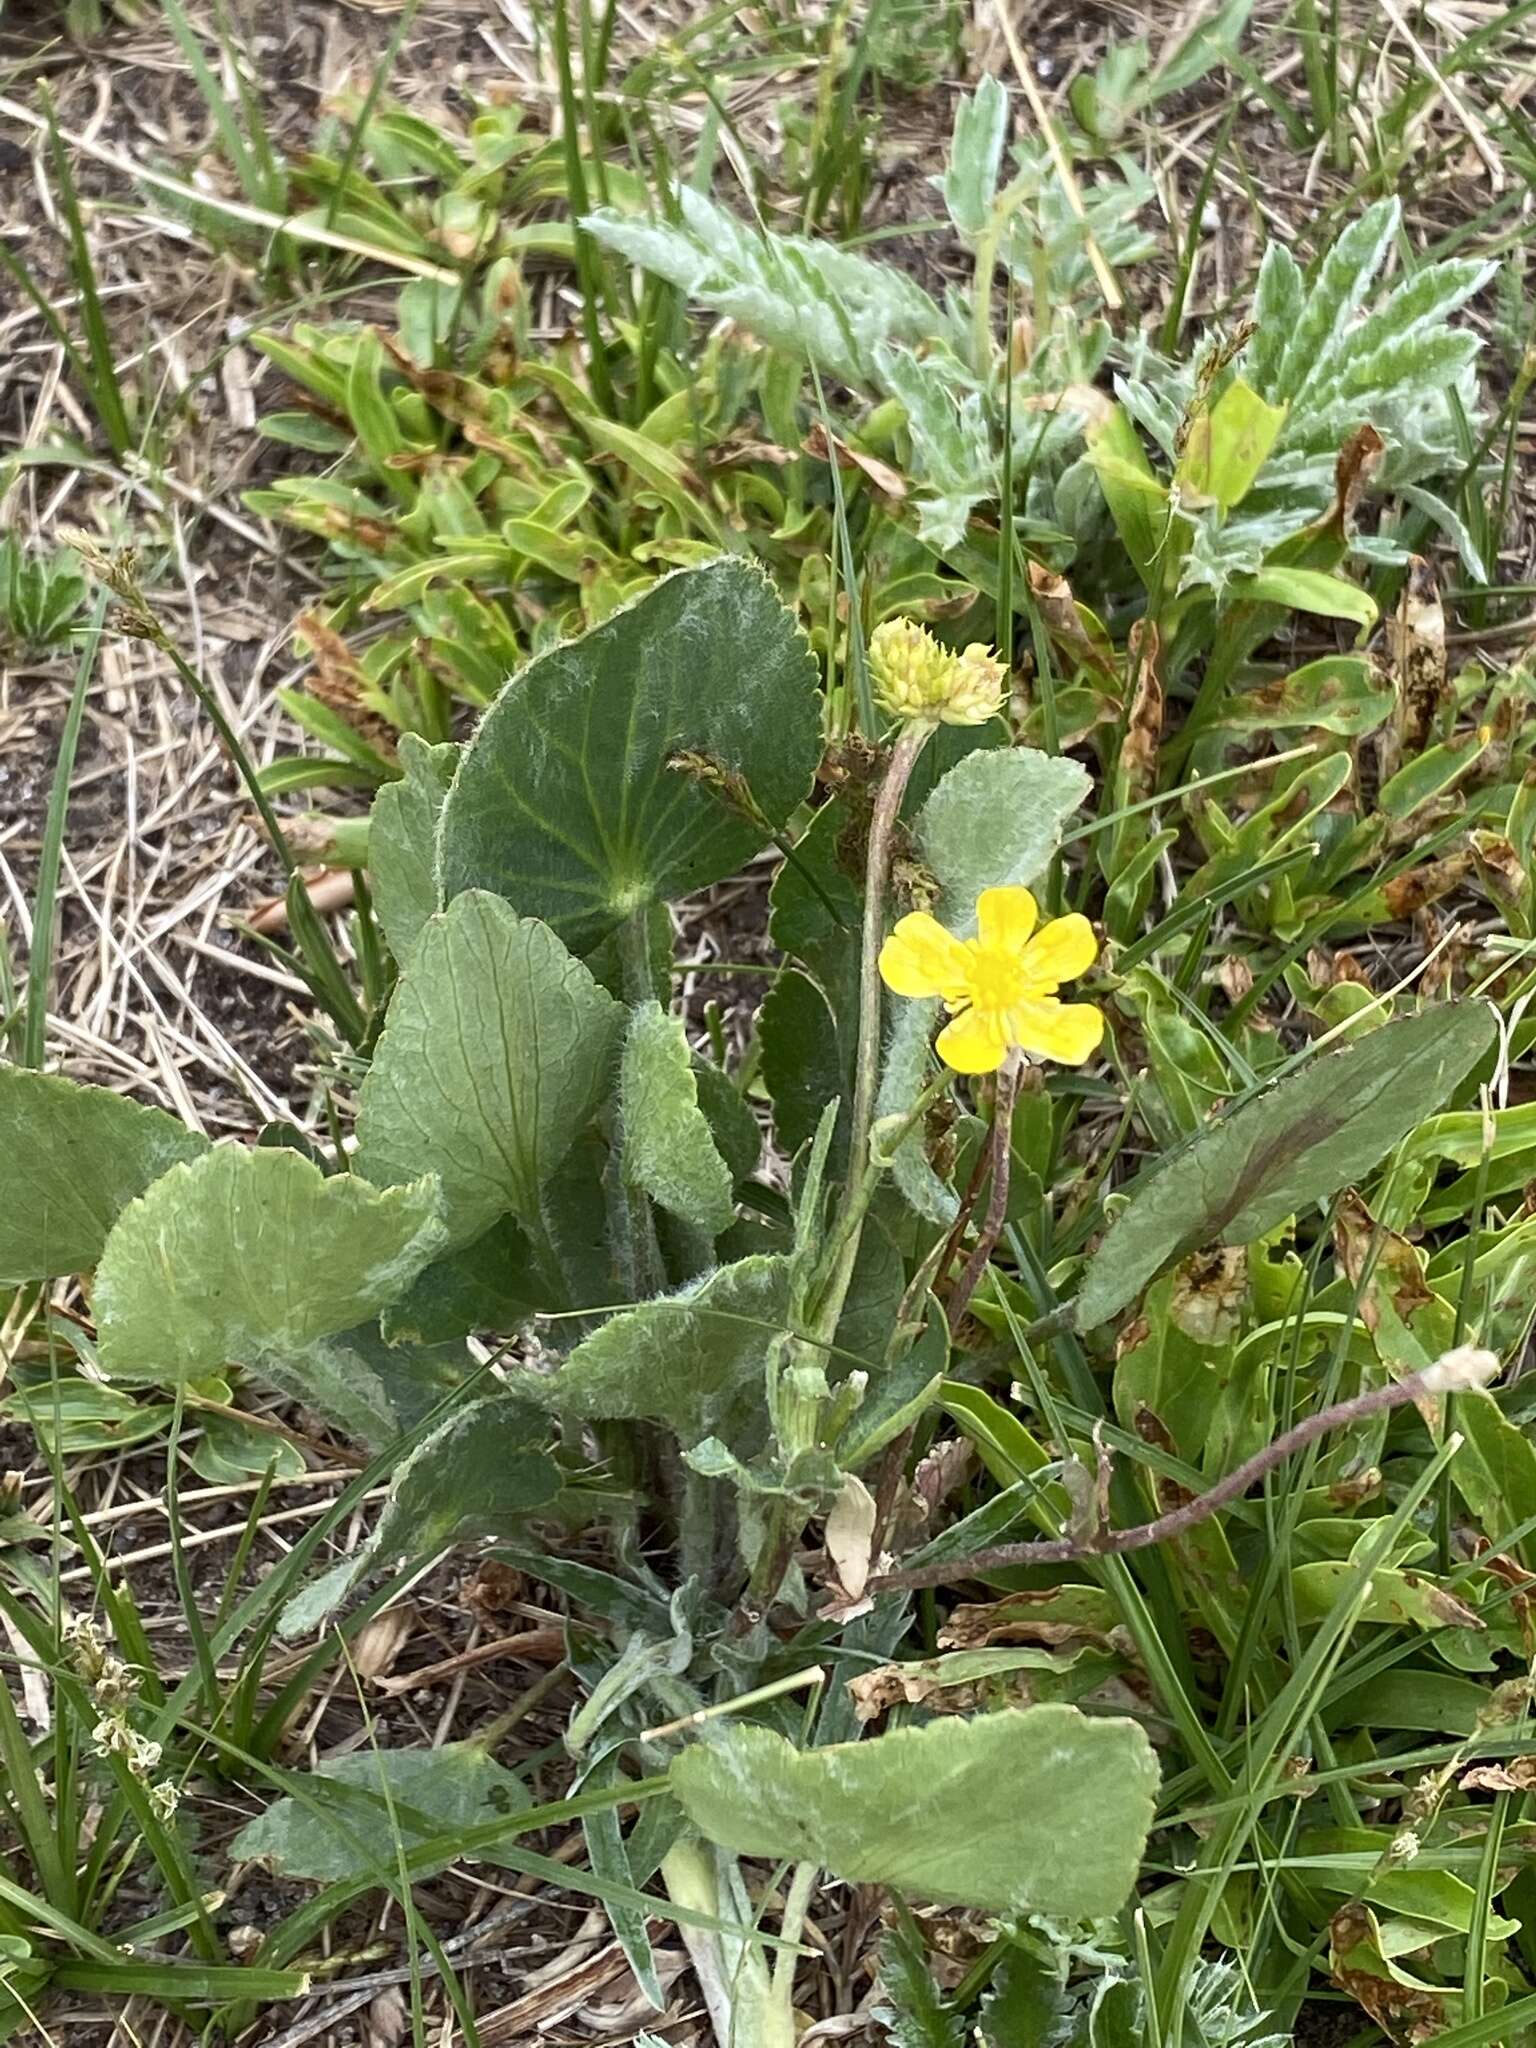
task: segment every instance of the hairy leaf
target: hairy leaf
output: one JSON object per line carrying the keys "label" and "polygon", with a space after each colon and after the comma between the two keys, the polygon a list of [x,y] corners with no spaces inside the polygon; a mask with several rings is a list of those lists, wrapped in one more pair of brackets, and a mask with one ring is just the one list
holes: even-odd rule
{"label": "hairy leaf", "polygon": [[777,827],[808,793],[821,748],[817,669],[809,644],[758,569],[734,558],[678,572],[577,640],[536,657],[498,696],[465,753],[442,811],[439,846],[443,897],[483,887],[547,922],[575,949],[585,951],[656,899],[684,895],[734,871],[761,848],[768,834],[707,783],[712,772],[743,780],[760,812]]}
{"label": "hairy leaf", "polygon": [[455,744],[430,745],[415,734],[402,734],[398,748],[403,777],[384,786],[375,798],[369,818],[368,861],[377,913],[395,960],[404,965],[424,924],[439,907],[436,873],[436,836],[439,814],[456,769],[460,750]]}
{"label": "hairy leaf", "polygon": [[734,1214],[732,1173],[715,1145],[708,1121],[701,1110],[691,1056],[681,1022],[651,1000],[632,1012],[623,1052],[620,1095],[625,1174],[670,1212],[714,1238],[728,1227]]}
{"label": "hairy leaf", "polygon": [[447,1744],[435,1749],[366,1750],[324,1762],[302,1777],[303,1796],[282,1796],[242,1829],[230,1849],[238,1860],[261,1860],[280,1875],[335,1883],[373,1876],[382,1885],[397,1880],[399,1846],[410,1852],[435,1839],[442,1843],[441,1869],[457,1860],[457,1839],[462,1830],[523,1809],[532,1802],[525,1784],[472,1741]]}
{"label": "hairy leaf", "polygon": [[208,1140],[156,1108],[138,1104],[107,1089],[77,1084],[61,1077],[0,1066],[0,1147],[7,1162],[5,1197],[0,1204],[0,1284],[85,1272],[96,1264],[112,1226],[124,1207],[174,1165],[194,1160],[209,1150]]}
{"label": "hairy leaf", "polygon": [[671,1767],[672,1786],[687,1815],[707,1838],[742,1855],[813,1862],[848,1882],[891,1884],[914,1897],[999,1911],[1084,1919],[1117,1912],[1134,1883],[1150,1822],[1159,1769],[1143,1731],[1129,1720],[1087,1718],[1065,1705],[1048,1704],[900,1729],[856,1744],[801,1751],[766,1726],[740,1725],[683,1753]]}
{"label": "hairy leaf", "polygon": [[257,1367],[302,1361],[319,1342],[364,1322],[404,1291],[444,1242],[438,1188],[430,1177],[383,1190],[352,1174],[325,1175],[294,1151],[220,1145],[193,1162],[175,1166],[123,1211],[108,1238],[97,1271],[94,1299],[103,1369],[111,1376],[156,1381],[192,1378],[236,1361]]}
{"label": "hairy leaf", "polygon": [[730,1440],[735,1427],[760,1399],[764,1353],[787,1318],[790,1288],[788,1261],[759,1253],[722,1268],[678,1294],[652,1301],[617,1315],[574,1350],[554,1376],[521,1375],[516,1385],[524,1397],[581,1419],[654,1419],[667,1422],[687,1445],[715,1433]]}
{"label": "hairy leaf", "polygon": [[942,886],[938,914],[947,927],[963,934],[975,931],[976,898],[988,887],[1031,883],[1042,873],[1058,846],[1065,822],[1082,802],[1091,784],[1087,771],[1073,760],[1018,747],[971,752],[947,773],[929,797],[916,821],[916,834],[923,856]]}
{"label": "hairy leaf", "polygon": [[622,1025],[623,1010],[543,922],[518,915],[498,896],[471,890],[424,926],[393,1002],[360,1096],[357,1167],[366,1177],[388,1187],[430,1171],[439,1175],[450,1246],[469,1245],[508,1211],[526,1223],[537,1221],[540,1191],[548,1184],[608,1090]]}

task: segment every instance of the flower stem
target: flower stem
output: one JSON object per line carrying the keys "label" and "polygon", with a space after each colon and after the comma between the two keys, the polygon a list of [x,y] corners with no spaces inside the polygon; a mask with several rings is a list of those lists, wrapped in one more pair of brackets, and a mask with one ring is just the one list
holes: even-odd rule
{"label": "flower stem", "polygon": [[867,1161],[868,1141],[878,1083],[883,1005],[878,959],[884,936],[884,915],[892,846],[901,806],[913,767],[931,732],[931,727],[908,724],[895,742],[875,803],[868,842],[862,936],[859,1031],[851,1123],[850,1176],[857,1175]]}

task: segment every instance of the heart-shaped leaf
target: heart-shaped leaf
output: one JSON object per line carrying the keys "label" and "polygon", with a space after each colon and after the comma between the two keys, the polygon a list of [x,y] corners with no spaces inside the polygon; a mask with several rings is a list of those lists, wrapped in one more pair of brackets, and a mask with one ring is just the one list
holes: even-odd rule
{"label": "heart-shaped leaf", "polygon": [[423,927],[393,1002],[360,1096],[357,1167],[380,1186],[395,1186],[428,1171],[439,1175],[450,1245],[470,1244],[508,1211],[524,1222],[537,1221],[539,1197],[608,1090],[624,1012],[544,923],[518,915],[499,897],[478,890],[459,897]]}
{"label": "heart-shaped leaf", "polygon": [[807,641],[760,571],[744,560],[729,558],[671,575],[588,633],[531,661],[498,696],[467,749],[443,808],[439,841],[441,888],[447,902],[466,889],[491,889],[526,914],[542,917],[577,951],[586,952],[635,912],[654,900],[684,895],[733,872],[763,846],[767,834],[708,783],[711,773],[742,780],[770,825],[780,825],[808,793],[821,748],[817,666]]}
{"label": "heart-shaped leaf", "polygon": [[889,1884],[920,1899],[1075,1920],[1117,1912],[1135,1881],[1152,1814],[1159,1770],[1144,1732],[1128,1719],[1088,1718],[1066,1705],[1045,1704],[970,1719],[944,1718],[856,1743],[800,1751],[774,1730],[746,1723],[683,1753],[671,1766],[671,1785],[688,1816],[709,1840],[744,1855],[815,1863],[848,1882]]}
{"label": "heart-shaped leaf", "polygon": [[351,1173],[327,1176],[296,1152],[225,1145],[166,1173],[118,1217],[101,1256],[93,1299],[102,1367],[112,1377],[159,1381],[193,1378],[231,1363],[297,1362],[318,1343],[370,1319],[406,1288],[443,1243],[438,1191],[431,1178],[383,1191]]}

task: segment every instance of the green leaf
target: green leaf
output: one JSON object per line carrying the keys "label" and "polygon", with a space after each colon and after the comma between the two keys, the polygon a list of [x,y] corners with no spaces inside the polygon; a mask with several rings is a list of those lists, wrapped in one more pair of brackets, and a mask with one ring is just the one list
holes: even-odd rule
{"label": "green leaf", "polygon": [[303,1797],[283,1796],[241,1830],[230,1850],[240,1860],[260,1860],[279,1875],[332,1882],[375,1876],[381,1884],[397,1879],[399,1843],[409,1852],[436,1838],[445,1840],[441,1862],[414,1874],[424,1878],[456,1861],[456,1837],[465,1829],[526,1808],[531,1802],[525,1784],[471,1741],[429,1749],[366,1750],[326,1762],[294,1781],[303,1784]]}
{"label": "green leaf", "polygon": [[681,1021],[652,1000],[636,1008],[631,1016],[622,1059],[620,1096],[625,1174],[670,1212],[714,1238],[728,1227],[734,1216],[733,1175],[715,1145],[708,1122],[700,1108],[691,1055]]}
{"label": "green leaf", "polygon": [[402,778],[385,785],[374,799],[369,822],[368,860],[377,915],[396,961],[404,966],[424,924],[439,909],[435,850],[438,819],[457,766],[460,749],[451,743],[432,746],[414,734],[402,734],[398,747]]}
{"label": "green leaf", "polygon": [[1377,687],[1371,662],[1364,656],[1332,655],[1319,658],[1277,681],[1232,697],[1220,723],[1229,730],[1254,731],[1301,727],[1314,728],[1347,737],[1359,737],[1381,725],[1392,709],[1396,697],[1390,685]]}
{"label": "green leaf", "polygon": [[1078,1920],[1115,1913],[1132,1890],[1149,1826],[1159,1770],[1143,1731],[1127,1719],[1087,1718],[1068,1706],[1048,1704],[965,1720],[945,1718],[852,1744],[802,1751],[768,1728],[746,1724],[684,1752],[671,1766],[671,1784],[687,1815],[709,1840],[743,1855],[815,1863],[848,1882],[888,1884],[919,1899]]}
{"label": "green leaf", "polygon": [[950,155],[942,179],[942,191],[950,218],[963,235],[978,236],[987,228],[996,191],[1008,120],[1008,94],[996,77],[988,75],[981,80],[974,95],[962,95],[956,106]]}
{"label": "green leaf", "polygon": [[111,1377],[156,1381],[194,1378],[234,1361],[259,1369],[303,1361],[319,1342],[367,1320],[403,1292],[444,1243],[438,1189],[430,1178],[383,1190],[350,1173],[327,1177],[299,1154],[281,1149],[246,1150],[230,1143],[171,1169],[123,1211],[108,1238],[98,1267],[94,1296],[101,1364]]}
{"label": "green leaf", "polygon": [[638,221],[607,210],[587,216],[581,224],[595,239],[671,282],[695,301],[734,320],[770,345],[797,359],[808,356],[824,373],[868,390],[878,385],[874,353],[882,340],[929,344],[951,326],[937,304],[904,272],[823,240],[768,234],[754,229],[686,183],[675,190],[676,219]]}
{"label": "green leaf", "polygon": [[196,1159],[209,1150],[208,1140],[158,1109],[136,1103],[107,1090],[16,1067],[0,1066],[0,1149],[7,1161],[6,1194],[0,1205],[0,1283],[15,1283],[88,1271],[95,1266],[115,1220],[126,1205],[174,1165]]}
{"label": "green leaf", "polygon": [[1117,404],[1089,436],[1085,456],[1097,477],[1117,531],[1143,584],[1150,591],[1157,587],[1163,572],[1161,557],[1168,539],[1169,521],[1168,491],[1153,471],[1125,408]]}
{"label": "green leaf", "polygon": [[[940,1014],[937,999],[905,1001],[899,1005],[887,1042],[877,1102],[877,1116],[907,1115],[927,1082],[932,1062],[928,1041]],[[893,1179],[916,1214],[945,1230],[952,1226],[959,1213],[959,1200],[953,1189],[935,1172],[926,1152],[922,1125],[915,1125],[897,1148],[892,1161]]]}
{"label": "green leaf", "polygon": [[424,926],[393,1000],[361,1095],[358,1123],[358,1170],[384,1187],[430,1172],[439,1174],[450,1247],[469,1244],[506,1212],[536,1225],[540,1190],[549,1182],[608,1090],[624,1012],[545,924],[517,914],[498,897],[478,891],[459,896]]}
{"label": "green leaf", "polygon": [[440,874],[445,900],[474,887],[494,890],[524,913],[543,917],[575,949],[585,951],[656,899],[685,895],[733,872],[760,849],[768,835],[675,760],[689,754],[746,783],[765,818],[780,826],[808,793],[821,748],[817,668],[808,643],[761,573],[743,560],[723,559],[705,567],[676,572],[587,634],[536,658],[501,692],[466,750],[440,820]]}
{"label": "green leaf", "polygon": [[951,929],[964,935],[975,931],[976,898],[989,886],[1029,884],[1040,875],[1059,846],[1062,827],[1087,795],[1091,777],[1077,761],[1019,747],[972,752],[950,769],[930,795],[916,821],[916,835],[922,855],[942,887],[937,915]]}
{"label": "green leaf", "polygon": [[1377,619],[1377,606],[1367,591],[1341,578],[1319,570],[1270,564],[1249,576],[1234,576],[1230,582],[1231,600],[1246,603],[1270,603],[1312,614],[1370,625]]}
{"label": "green leaf", "polygon": [[1139,1176],[1086,1270],[1076,1306],[1078,1328],[1091,1329],[1128,1304],[1164,1265],[1210,1243],[1249,1244],[1286,1219],[1363,1176],[1423,1119],[1440,1107],[1488,1050],[1494,1037],[1494,1013],[1482,1003],[1441,1004],[1385,1025],[1342,1049],[1316,1057],[1294,1075],[1199,1132],[1183,1150]]}
{"label": "green leaf", "polygon": [[547,1428],[543,1417],[530,1405],[501,1393],[460,1406],[421,1441],[398,1470],[375,1528],[365,1544],[301,1592],[283,1611],[281,1626],[285,1636],[305,1635],[321,1625],[366,1573],[400,1559],[418,1559],[439,1554],[456,1543],[517,1534],[524,1518],[554,1500],[563,1483],[558,1465],[537,1443]]}
{"label": "green leaf", "polygon": [[[1454,1426],[1465,1440],[1451,1467],[1451,1477],[1491,1543],[1501,1544],[1511,1531],[1536,1517],[1536,1450],[1525,1430],[1507,1418],[1485,1390],[1458,1395],[1454,1404]],[[1520,1548],[1527,1557],[1536,1549],[1536,1538],[1527,1533]]]}
{"label": "green leaf", "polygon": [[399,1300],[385,1308],[381,1321],[384,1336],[389,1344],[436,1345],[481,1329],[505,1332],[519,1328],[541,1307],[548,1307],[526,1239],[510,1218],[502,1218],[477,1240],[427,1265]]}
{"label": "green leaf", "polygon": [[764,999],[758,1018],[762,1076],[773,1104],[776,1131],[781,1148],[792,1156],[814,1136],[823,1108],[836,1098],[842,1106],[839,1143],[846,1144],[851,1081],[839,1048],[836,1023],[820,988],[807,976],[791,968],[780,975]]}
{"label": "green leaf", "polygon": [[1194,414],[1175,478],[1180,491],[1213,501],[1226,511],[1237,505],[1247,494],[1275,444],[1286,417],[1286,407],[1269,405],[1240,377],[1229,384],[1213,407]]}
{"label": "green leaf", "polygon": [[891,2008],[883,2023],[894,2048],[963,2048],[966,2030],[963,2015],[934,1980],[924,1943],[910,1914],[902,1910],[895,1926],[889,1929],[880,1947],[880,1987]]}
{"label": "green leaf", "polygon": [[554,1376],[522,1374],[515,1384],[525,1398],[577,1419],[653,1419],[667,1422],[686,1445],[715,1434],[728,1440],[762,1403],[762,1364],[768,1346],[786,1324],[790,1293],[789,1262],[776,1255],[757,1254],[722,1268],[687,1289],[617,1315],[576,1348]]}

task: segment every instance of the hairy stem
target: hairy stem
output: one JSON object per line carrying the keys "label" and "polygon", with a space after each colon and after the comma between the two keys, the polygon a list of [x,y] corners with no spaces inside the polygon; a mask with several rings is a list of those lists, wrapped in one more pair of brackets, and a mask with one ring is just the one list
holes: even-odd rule
{"label": "hairy stem", "polygon": [[995,1249],[1006,1218],[1011,1169],[1011,1138],[1013,1115],[1022,1066],[1022,1055],[1011,1048],[996,1076],[990,1143],[990,1191],[981,1234],[945,1306],[951,1332],[957,1330]]}
{"label": "hairy stem", "polygon": [[932,729],[907,725],[896,740],[873,810],[867,854],[862,936],[859,1029],[851,1126],[850,1171],[856,1174],[865,1162],[879,1074],[882,1009],[879,955],[884,936],[884,915],[892,846],[903,798],[913,767]]}

